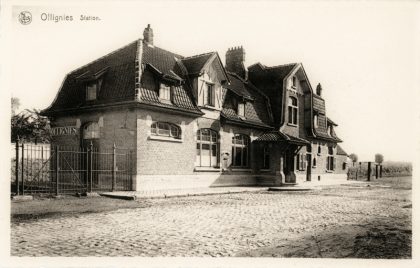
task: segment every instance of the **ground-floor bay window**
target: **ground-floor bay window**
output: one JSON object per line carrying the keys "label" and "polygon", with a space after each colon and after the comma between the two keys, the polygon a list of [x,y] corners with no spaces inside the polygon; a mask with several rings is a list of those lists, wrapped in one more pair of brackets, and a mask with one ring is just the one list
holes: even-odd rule
{"label": "ground-floor bay window", "polygon": [[241,134],[235,134],[232,138],[232,166],[234,167],[241,168],[245,168],[249,167],[249,154],[250,156],[249,149],[250,139],[248,136]]}
{"label": "ground-floor bay window", "polygon": [[196,166],[203,167],[219,167],[219,136],[217,132],[211,129],[201,129],[197,131],[196,159]]}

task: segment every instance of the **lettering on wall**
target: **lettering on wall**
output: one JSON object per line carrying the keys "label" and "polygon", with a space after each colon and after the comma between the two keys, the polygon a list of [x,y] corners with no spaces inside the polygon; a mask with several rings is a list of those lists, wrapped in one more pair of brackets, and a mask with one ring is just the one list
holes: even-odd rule
{"label": "lettering on wall", "polygon": [[75,126],[66,126],[62,127],[53,127],[51,130],[51,135],[54,136],[60,136],[73,135],[77,135],[77,127]]}

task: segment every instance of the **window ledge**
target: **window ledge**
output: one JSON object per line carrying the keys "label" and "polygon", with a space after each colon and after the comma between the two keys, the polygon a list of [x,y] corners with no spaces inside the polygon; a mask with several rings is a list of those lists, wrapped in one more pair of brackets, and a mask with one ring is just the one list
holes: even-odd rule
{"label": "window ledge", "polygon": [[148,138],[150,140],[156,140],[165,141],[181,143],[184,141],[181,139],[176,139],[171,137],[161,136],[150,135]]}
{"label": "window ledge", "polygon": [[294,127],[298,127],[298,125],[297,124],[287,123],[288,126]]}
{"label": "window ledge", "polygon": [[335,171],[331,170],[326,170],[326,173],[333,173]]}
{"label": "window ledge", "polygon": [[312,166],[312,168],[316,168],[318,166]]}
{"label": "window ledge", "polygon": [[196,167],[195,166],[194,171],[199,172],[219,172],[221,171],[220,167]]}
{"label": "window ledge", "polygon": [[207,105],[203,105],[199,107],[202,108],[210,110],[214,110],[214,111],[218,110],[215,106]]}
{"label": "window ledge", "polygon": [[252,171],[252,169],[246,168],[232,168],[231,171],[235,172],[239,172],[243,171],[248,172]]}

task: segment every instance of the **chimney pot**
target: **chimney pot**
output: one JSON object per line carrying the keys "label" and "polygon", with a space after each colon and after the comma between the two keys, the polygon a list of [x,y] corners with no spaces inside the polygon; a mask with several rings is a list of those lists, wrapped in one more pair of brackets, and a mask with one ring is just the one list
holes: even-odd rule
{"label": "chimney pot", "polygon": [[145,28],[143,33],[144,41],[144,42],[148,44],[153,45],[153,31],[151,27],[150,28],[150,23],[149,25],[148,23],[147,28]]}

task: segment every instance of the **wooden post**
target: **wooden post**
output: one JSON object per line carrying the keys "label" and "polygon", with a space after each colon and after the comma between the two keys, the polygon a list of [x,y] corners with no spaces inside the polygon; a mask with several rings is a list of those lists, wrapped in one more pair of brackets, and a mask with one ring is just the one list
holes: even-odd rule
{"label": "wooden post", "polygon": [[367,181],[370,181],[371,179],[371,162],[368,162],[368,169],[367,174],[368,172],[367,177]]}
{"label": "wooden post", "polygon": [[311,166],[312,158],[312,154],[307,154],[306,156],[307,160],[306,158],[307,163],[306,170],[307,168],[306,173],[306,181],[311,181]]}
{"label": "wooden post", "polygon": [[116,189],[116,147],[114,142],[113,146],[112,163],[113,163],[112,168],[112,191],[115,191]]}
{"label": "wooden post", "polygon": [[379,169],[380,167],[379,173],[379,177],[382,178],[382,169],[383,167],[381,163],[380,165]]}
{"label": "wooden post", "polygon": [[58,196],[59,194],[59,148],[57,144],[55,147],[55,170],[56,180],[55,195]]}
{"label": "wooden post", "polygon": [[378,179],[379,173],[379,168],[378,164],[376,164],[375,169],[375,178]]}
{"label": "wooden post", "polygon": [[15,180],[16,190],[16,194],[19,195],[19,137],[18,137],[15,143],[15,161],[16,159],[15,166]]}

